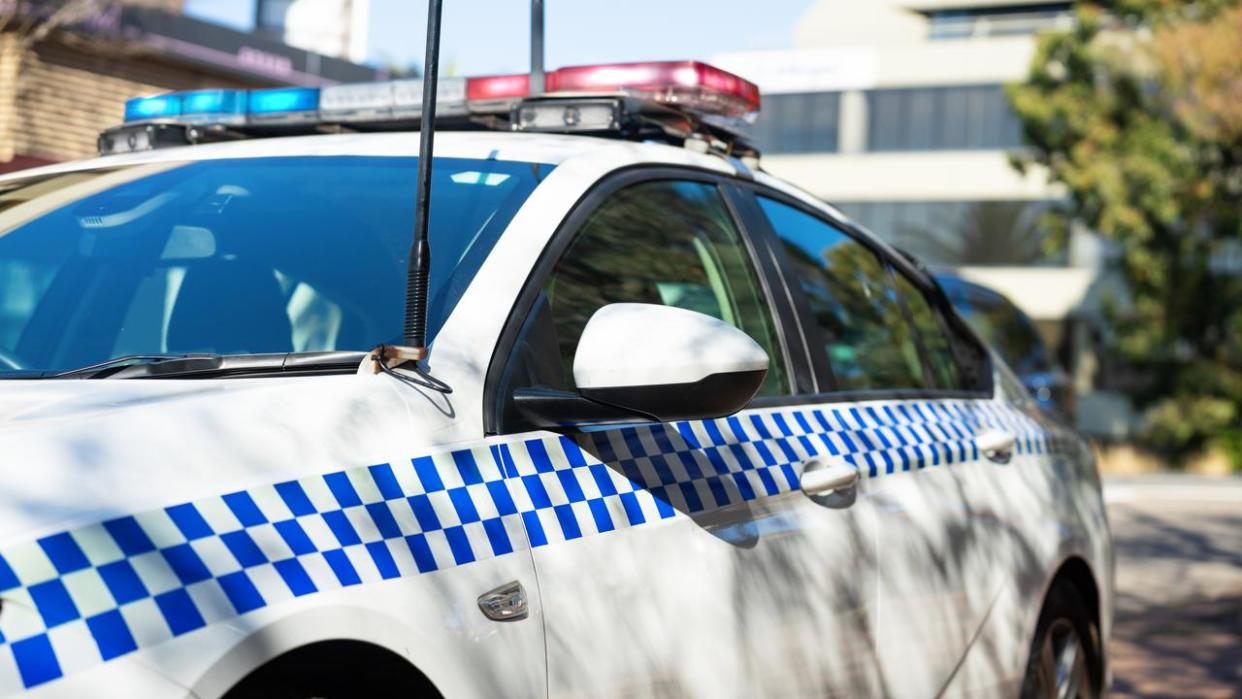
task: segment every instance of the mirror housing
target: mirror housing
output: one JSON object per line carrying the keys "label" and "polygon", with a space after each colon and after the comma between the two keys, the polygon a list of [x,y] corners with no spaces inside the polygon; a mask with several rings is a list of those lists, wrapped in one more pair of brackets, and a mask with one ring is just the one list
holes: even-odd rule
{"label": "mirror housing", "polygon": [[620,303],[603,306],[590,318],[580,338],[573,365],[577,394],[526,389],[514,393],[519,410],[538,427],[598,425],[640,421],[663,422],[724,417],[744,408],[762,385],[770,362],[765,350],[748,335],[727,323],[694,311],[660,305]]}

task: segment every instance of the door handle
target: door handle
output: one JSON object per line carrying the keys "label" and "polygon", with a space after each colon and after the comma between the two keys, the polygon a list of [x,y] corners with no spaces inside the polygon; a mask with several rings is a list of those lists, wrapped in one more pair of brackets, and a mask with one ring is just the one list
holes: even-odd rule
{"label": "door handle", "polygon": [[976,435],[975,444],[979,451],[988,459],[996,463],[1007,463],[1012,459],[1016,439],[1015,435],[1009,432],[992,428],[988,428]]}
{"label": "door handle", "polygon": [[822,496],[838,491],[850,489],[856,485],[859,478],[859,471],[846,463],[833,463],[825,464],[817,459],[808,461],[800,479],[800,488],[807,496]]}

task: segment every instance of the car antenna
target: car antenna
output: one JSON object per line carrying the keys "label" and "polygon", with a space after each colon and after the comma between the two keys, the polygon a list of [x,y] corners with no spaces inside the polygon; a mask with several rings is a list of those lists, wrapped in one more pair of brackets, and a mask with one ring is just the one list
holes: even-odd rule
{"label": "car antenna", "polygon": [[[408,263],[404,320],[403,346],[381,344],[370,355],[375,373],[384,372],[402,380],[445,393],[451,393],[451,387],[426,373],[418,363],[427,357],[426,331],[428,307],[428,287],[431,259],[428,231],[434,140],[442,7],[442,0],[429,0],[420,121],[420,149],[416,183],[414,228]],[[392,370],[407,364],[422,380],[397,374]]]}

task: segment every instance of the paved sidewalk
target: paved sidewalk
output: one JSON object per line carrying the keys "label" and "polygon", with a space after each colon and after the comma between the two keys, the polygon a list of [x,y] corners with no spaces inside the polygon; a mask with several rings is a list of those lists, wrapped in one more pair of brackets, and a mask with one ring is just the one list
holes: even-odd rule
{"label": "paved sidewalk", "polygon": [[1117,617],[1111,644],[1114,674],[1112,697],[1242,697],[1242,479],[1210,479],[1187,476],[1153,476],[1107,480],[1105,490],[1117,552]]}

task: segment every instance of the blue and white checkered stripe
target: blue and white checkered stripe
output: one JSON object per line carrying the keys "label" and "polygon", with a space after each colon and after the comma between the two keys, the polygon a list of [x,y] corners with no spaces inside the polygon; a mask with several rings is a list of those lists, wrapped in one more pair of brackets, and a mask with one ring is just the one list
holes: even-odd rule
{"label": "blue and white checkered stripe", "polygon": [[986,401],[880,402],[879,403],[756,411],[720,420],[633,427],[582,434],[575,439],[543,433],[530,439],[512,438],[474,448],[421,456],[404,463],[372,465],[265,486],[119,518],[0,549],[0,598],[37,613],[0,614],[0,692],[28,688],[254,610],[316,592],[448,568],[534,546],[541,546],[736,504],[797,489],[797,463],[818,455],[838,455],[872,478],[977,458],[972,435],[983,426],[1003,427],[1018,435],[1018,455],[1049,450],[1049,440],[1035,421],[1003,405]]}

